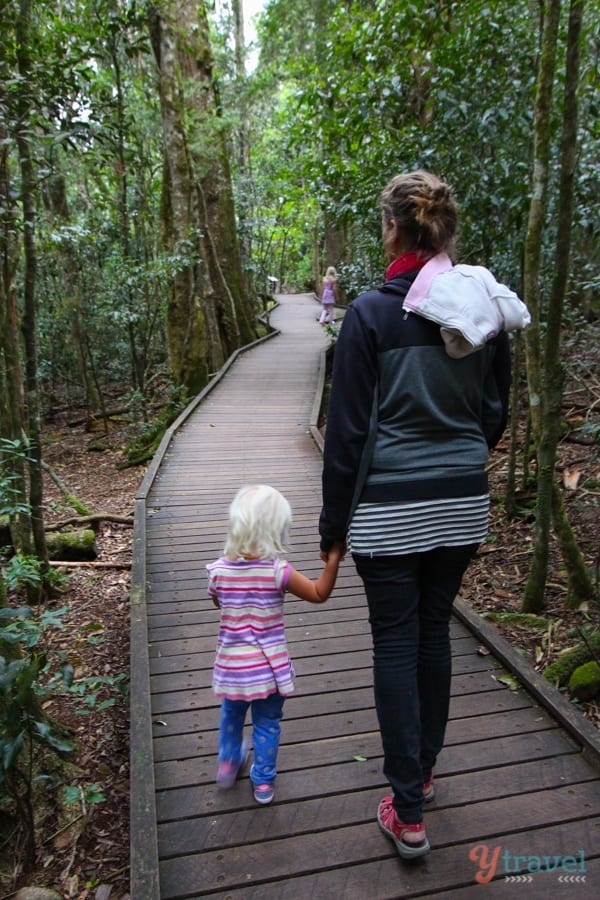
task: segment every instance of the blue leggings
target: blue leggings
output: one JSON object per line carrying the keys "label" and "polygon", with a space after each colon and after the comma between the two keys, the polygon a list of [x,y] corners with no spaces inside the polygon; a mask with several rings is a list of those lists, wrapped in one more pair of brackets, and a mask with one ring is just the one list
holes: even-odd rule
{"label": "blue leggings", "polygon": [[284,697],[277,692],[263,699],[248,701],[223,698],[221,708],[218,754],[219,762],[240,762],[242,755],[242,737],[247,710],[250,705],[253,725],[253,740],[254,760],[250,775],[254,784],[273,784],[277,775],[276,764],[280,735],[280,722],[283,712]]}

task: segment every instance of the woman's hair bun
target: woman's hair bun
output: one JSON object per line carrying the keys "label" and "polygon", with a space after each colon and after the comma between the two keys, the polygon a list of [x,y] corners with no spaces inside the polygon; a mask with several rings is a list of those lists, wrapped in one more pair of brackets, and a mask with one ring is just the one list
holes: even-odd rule
{"label": "woman's hair bun", "polygon": [[411,248],[430,255],[449,250],[456,230],[458,209],[450,186],[435,175],[425,170],[420,169],[409,173],[397,175],[391,180],[382,193],[382,210],[385,219],[395,221],[399,231],[409,243]]}
{"label": "woman's hair bun", "polygon": [[451,189],[446,183],[442,183],[435,185],[423,184],[421,191],[413,195],[411,198],[415,206],[415,217],[417,222],[424,225],[436,220],[443,212],[451,197]]}

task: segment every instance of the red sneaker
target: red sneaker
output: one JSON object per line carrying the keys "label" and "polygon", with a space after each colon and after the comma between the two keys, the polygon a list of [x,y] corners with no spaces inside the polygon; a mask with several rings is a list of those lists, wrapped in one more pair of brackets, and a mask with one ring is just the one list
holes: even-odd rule
{"label": "red sneaker", "polygon": [[405,859],[411,859],[424,855],[429,852],[430,848],[423,823],[404,823],[399,820],[394,809],[391,795],[387,795],[379,804],[377,815],[378,824],[383,832],[392,839],[401,857]]}
{"label": "red sneaker", "polygon": [[434,778],[433,773],[427,782],[423,783],[423,799],[425,803],[431,802],[435,798]]}

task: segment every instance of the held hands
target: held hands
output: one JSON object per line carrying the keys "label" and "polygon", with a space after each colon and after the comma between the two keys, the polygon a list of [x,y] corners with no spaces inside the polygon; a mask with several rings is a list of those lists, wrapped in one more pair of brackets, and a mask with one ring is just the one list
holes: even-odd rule
{"label": "held hands", "polygon": [[339,562],[343,561],[347,552],[347,545],[345,541],[341,542],[335,542],[328,551],[320,551],[320,559],[325,563],[329,562],[331,558]]}

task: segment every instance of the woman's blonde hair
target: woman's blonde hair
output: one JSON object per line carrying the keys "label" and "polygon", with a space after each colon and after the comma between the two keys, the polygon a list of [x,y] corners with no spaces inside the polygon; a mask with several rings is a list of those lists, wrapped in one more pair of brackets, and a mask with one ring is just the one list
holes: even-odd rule
{"label": "woman's blonde hair", "polygon": [[229,524],[224,553],[228,559],[236,559],[240,557],[254,557],[264,559],[271,559],[285,552],[291,523],[291,508],[285,497],[272,486],[261,484],[244,486],[238,491],[229,508]]}
{"label": "woman's blonde hair", "polygon": [[406,249],[416,250],[427,256],[451,250],[457,226],[458,206],[453,196],[452,187],[428,171],[420,169],[412,172],[395,176],[384,189],[381,196],[382,214],[385,222],[395,221],[398,230],[408,245]]}

